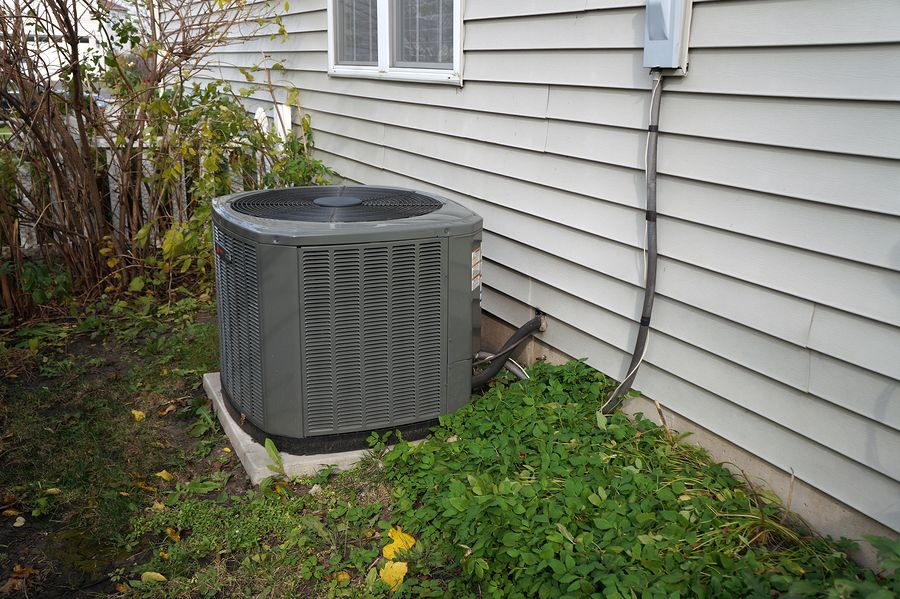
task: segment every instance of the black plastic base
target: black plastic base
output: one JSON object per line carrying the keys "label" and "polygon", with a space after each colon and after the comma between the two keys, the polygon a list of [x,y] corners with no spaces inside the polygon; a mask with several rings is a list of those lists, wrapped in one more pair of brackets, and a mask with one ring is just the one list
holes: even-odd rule
{"label": "black plastic base", "polygon": [[304,455],[324,453],[332,453],[362,449],[368,448],[368,438],[372,432],[383,434],[387,432],[399,431],[405,440],[417,440],[425,437],[433,426],[438,425],[438,420],[434,419],[399,426],[329,435],[322,435],[303,438],[286,437],[267,433],[246,419],[242,422],[241,414],[236,410],[230,397],[223,386],[222,393],[225,400],[224,404],[230,416],[240,427],[246,433],[258,443],[263,444],[266,438],[271,439],[279,451],[296,455]]}

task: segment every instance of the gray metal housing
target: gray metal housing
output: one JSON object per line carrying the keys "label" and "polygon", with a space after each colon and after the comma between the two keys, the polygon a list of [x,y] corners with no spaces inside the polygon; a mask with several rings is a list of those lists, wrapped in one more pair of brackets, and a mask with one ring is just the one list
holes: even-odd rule
{"label": "gray metal housing", "polygon": [[482,218],[450,200],[426,193],[444,205],[430,214],[396,220],[353,223],[296,222],[247,216],[230,208],[232,202],[247,194],[233,194],[212,201],[223,390],[234,408],[258,428],[270,435],[298,438],[373,430],[426,421],[458,409],[470,398],[471,362],[480,345],[480,277],[474,279],[473,257],[480,257]]}

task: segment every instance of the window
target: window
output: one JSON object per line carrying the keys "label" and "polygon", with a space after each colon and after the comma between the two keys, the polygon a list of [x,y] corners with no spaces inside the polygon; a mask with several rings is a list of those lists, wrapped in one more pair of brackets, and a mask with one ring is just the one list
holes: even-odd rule
{"label": "window", "polygon": [[329,74],[336,75],[461,84],[460,68],[461,60],[461,0],[328,0],[329,28]]}

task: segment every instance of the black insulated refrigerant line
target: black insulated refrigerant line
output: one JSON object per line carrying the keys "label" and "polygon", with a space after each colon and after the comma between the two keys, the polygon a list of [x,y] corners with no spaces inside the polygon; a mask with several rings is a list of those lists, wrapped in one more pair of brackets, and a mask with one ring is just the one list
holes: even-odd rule
{"label": "black insulated refrigerant line", "polygon": [[513,333],[500,350],[493,355],[484,359],[489,362],[488,366],[472,376],[472,390],[478,390],[485,386],[503,367],[509,357],[518,346],[525,341],[541,328],[542,324],[542,316],[538,315],[523,325]]}
{"label": "black insulated refrigerant line", "polygon": [[658,71],[650,71],[653,79],[645,160],[646,190],[645,234],[646,238],[645,277],[643,304],[638,333],[630,364],[625,377],[615,390],[611,393],[601,409],[605,413],[611,413],[619,406],[624,396],[630,389],[647,352],[652,312],[655,295],[657,264],[657,162],[658,130],[662,82],[662,74]]}

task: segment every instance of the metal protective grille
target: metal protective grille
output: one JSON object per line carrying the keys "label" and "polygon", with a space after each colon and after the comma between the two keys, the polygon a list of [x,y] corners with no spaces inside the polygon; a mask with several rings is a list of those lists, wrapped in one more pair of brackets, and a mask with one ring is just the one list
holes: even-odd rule
{"label": "metal protective grille", "polygon": [[435,418],[441,414],[445,384],[444,380],[446,247],[444,239],[349,246],[323,246],[300,249],[302,359],[303,371],[304,418],[307,435],[320,435],[393,426]]}
{"label": "metal protective grille", "polygon": [[260,331],[260,313],[256,250],[254,245],[231,235],[220,227],[214,227],[216,283],[217,287],[219,316],[221,377],[223,387],[235,403],[235,407],[258,425],[262,426],[264,417],[263,400],[262,363]]}
{"label": "metal protective grille", "polygon": [[[320,187],[267,190],[245,195],[233,201],[230,207],[239,213],[269,219],[308,222],[365,222],[403,219],[428,214],[440,208],[443,204],[434,198],[411,191],[360,187]],[[342,206],[322,206],[315,202],[327,198],[351,198],[359,203]]]}

